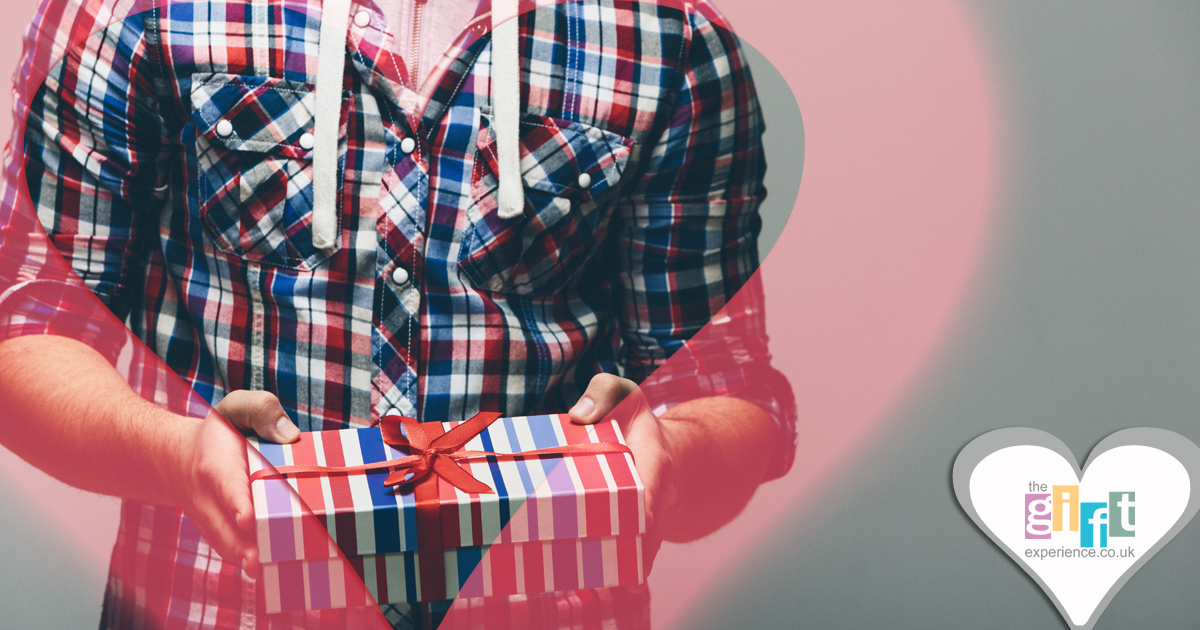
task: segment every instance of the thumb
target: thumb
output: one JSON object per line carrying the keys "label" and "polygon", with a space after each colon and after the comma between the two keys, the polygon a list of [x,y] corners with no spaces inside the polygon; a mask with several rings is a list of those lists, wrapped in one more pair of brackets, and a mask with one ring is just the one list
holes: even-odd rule
{"label": "thumb", "polygon": [[274,394],[264,391],[236,390],[226,395],[215,409],[235,427],[242,430],[252,430],[261,438],[278,443],[289,443],[298,439],[300,431],[287,415],[278,399]]}
{"label": "thumb", "polygon": [[605,373],[601,373],[592,377],[584,393],[574,406],[568,412],[572,421],[578,424],[593,424],[605,418],[625,401],[630,394],[638,391],[638,385],[631,380]]}

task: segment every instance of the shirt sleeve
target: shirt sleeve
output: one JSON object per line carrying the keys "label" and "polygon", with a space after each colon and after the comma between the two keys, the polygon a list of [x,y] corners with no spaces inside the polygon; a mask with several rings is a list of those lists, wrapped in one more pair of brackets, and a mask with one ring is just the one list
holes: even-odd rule
{"label": "shirt sleeve", "polygon": [[[27,334],[57,334],[80,339],[113,359],[125,339],[123,321],[128,313],[141,258],[139,233],[153,231],[140,225],[147,219],[155,221],[163,190],[155,164],[162,146],[163,123],[157,108],[141,15],[112,23],[74,47],[65,44],[66,34],[98,18],[73,2],[50,0],[41,7],[25,41],[24,57],[16,78],[16,118],[0,198],[0,339]],[[40,82],[37,63],[48,58],[54,63]],[[51,20],[74,16],[56,28]]]}
{"label": "shirt sleeve", "polygon": [[796,448],[796,410],[792,390],[785,377],[770,366],[761,285],[754,273],[759,263],[757,240],[762,225],[757,209],[767,193],[762,183],[766,167],[761,142],[764,126],[753,82],[735,36],[700,13],[691,13],[689,37],[675,107],[657,141],[642,148],[644,167],[616,214],[622,313],[622,365],[628,377],[640,383],[654,371],[653,383],[671,388],[670,404],[705,396],[722,395],[739,397],[758,405],[776,421],[779,438],[767,478],[781,477],[790,468]]}

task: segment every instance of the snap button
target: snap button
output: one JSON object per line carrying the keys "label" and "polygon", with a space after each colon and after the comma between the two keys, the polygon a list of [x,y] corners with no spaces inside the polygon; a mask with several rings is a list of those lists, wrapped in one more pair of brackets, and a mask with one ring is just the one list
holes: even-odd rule
{"label": "snap button", "polygon": [[411,154],[415,150],[416,146],[416,141],[411,137],[405,137],[401,142],[400,147],[401,151],[406,155]]}
{"label": "snap button", "polygon": [[385,417],[392,416],[402,416],[403,414],[397,408],[393,407],[388,410],[383,416]]}
{"label": "snap button", "polygon": [[371,16],[369,12],[365,10],[360,10],[355,15],[353,19],[355,26],[362,28],[366,27],[370,24]]}
{"label": "snap button", "polygon": [[579,174],[577,182],[578,186],[583,189],[587,189],[591,186],[592,182],[592,178],[587,172]]}
{"label": "snap button", "polygon": [[398,285],[403,285],[409,281],[410,275],[408,271],[402,267],[397,266],[392,273],[392,282]]}
{"label": "snap button", "polygon": [[228,137],[232,135],[234,130],[231,122],[222,118],[216,125],[215,130],[218,136],[223,137]]}
{"label": "snap button", "polygon": [[305,133],[300,136],[299,140],[299,144],[302,149],[307,150],[313,150],[315,143],[315,139],[312,133]]}

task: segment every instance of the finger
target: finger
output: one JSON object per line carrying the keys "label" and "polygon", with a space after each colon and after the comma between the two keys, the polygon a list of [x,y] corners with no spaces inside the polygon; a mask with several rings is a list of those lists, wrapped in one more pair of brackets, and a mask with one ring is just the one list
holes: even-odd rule
{"label": "finger", "polygon": [[215,455],[203,464],[198,472],[202,481],[212,492],[216,500],[233,519],[237,526],[244,531],[253,532],[255,528],[254,511],[244,451],[236,443],[232,448]]}
{"label": "finger", "polygon": [[239,566],[252,578],[257,578],[260,570],[256,544],[253,536],[239,529],[211,491],[202,488],[197,490],[192,502],[192,509],[188,510],[188,515],[201,535],[223,561],[233,563]]}
{"label": "finger", "polygon": [[674,499],[672,491],[671,474],[672,463],[669,456],[658,445],[644,441],[637,442],[630,440],[629,445],[633,455],[638,476],[643,483],[647,522],[657,522],[661,524],[665,513],[671,509]]}
{"label": "finger", "polygon": [[628,590],[634,593],[642,592],[648,585],[648,580],[653,568],[654,561],[662,545],[663,539],[658,529],[648,526],[647,533],[642,539],[643,583],[627,586]]}
{"label": "finger", "polygon": [[256,581],[261,575],[261,564],[259,558],[259,552],[257,546],[253,546],[243,547],[242,554],[243,559],[242,564],[242,568],[246,575]]}
{"label": "finger", "polygon": [[570,419],[579,424],[591,424],[599,421],[609,414],[623,400],[632,392],[636,390],[637,386],[633,381],[610,374],[602,373],[594,376],[589,383],[585,393],[569,412]]}
{"label": "finger", "polygon": [[[664,522],[663,515],[666,503],[671,501],[664,496],[671,494],[671,485],[670,481],[671,459],[662,449],[658,447],[645,429],[640,430],[631,426],[631,431],[637,438],[637,444],[630,442],[630,447],[634,454],[636,468],[643,485],[646,514],[646,532],[642,539],[641,553],[642,557],[643,575],[646,579],[642,584],[629,586],[629,591],[636,593],[645,589],[656,557],[663,541],[662,528]],[[647,435],[638,435],[643,431]]]}
{"label": "finger", "polygon": [[655,559],[663,541],[662,529],[665,520],[663,516],[668,508],[667,504],[672,503],[671,466],[671,459],[665,452],[651,445],[649,440],[642,438],[637,445],[630,445],[634,455],[639,477],[643,483],[646,512],[646,533],[642,538],[642,556],[644,583],[629,587],[632,592],[640,592],[646,587]]}
{"label": "finger", "polygon": [[252,430],[261,438],[278,443],[289,443],[298,439],[300,431],[288,417],[277,397],[272,393],[263,391],[237,390],[228,394],[217,407],[218,411],[237,428]]}
{"label": "finger", "polygon": [[673,476],[673,462],[665,436],[657,419],[652,413],[645,410],[624,426],[626,442],[633,455],[636,469],[644,488],[648,524],[653,523],[664,527],[676,500]]}

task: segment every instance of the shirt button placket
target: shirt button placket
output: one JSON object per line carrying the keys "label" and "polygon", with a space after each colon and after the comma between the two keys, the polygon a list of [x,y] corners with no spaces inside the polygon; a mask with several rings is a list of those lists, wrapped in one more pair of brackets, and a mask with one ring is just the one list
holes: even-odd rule
{"label": "shirt button placket", "polygon": [[[387,279],[391,283],[400,303],[400,307],[406,319],[405,328],[410,341],[415,342],[419,336],[419,315],[421,303],[421,295],[411,271],[398,263],[392,270]],[[416,366],[409,361],[404,375],[398,383],[406,401],[411,404],[416,405],[414,398],[417,384]],[[409,356],[415,361],[416,347],[410,342],[408,346]]]}
{"label": "shirt button placket", "polygon": [[[403,372],[391,376],[396,389],[395,393],[387,394],[390,405],[382,415],[397,414],[415,417],[417,402],[415,396],[417,381],[415,366],[411,362],[414,358],[414,343],[419,335],[419,311],[421,296],[415,282],[414,274],[405,266],[397,263],[389,268],[382,269],[382,280],[397,299],[396,311],[384,314],[383,318],[389,322],[388,326],[394,339],[402,345],[408,345],[409,361],[404,361]],[[409,258],[404,254],[399,254],[400,259]]]}

